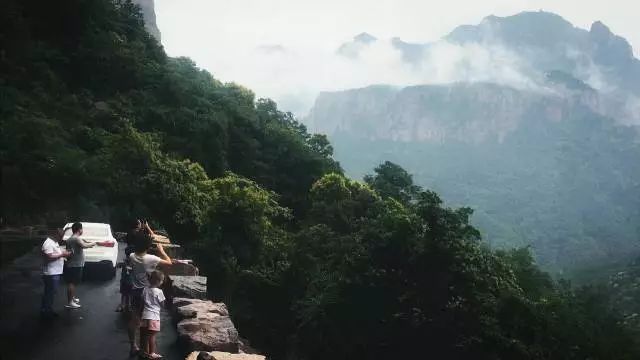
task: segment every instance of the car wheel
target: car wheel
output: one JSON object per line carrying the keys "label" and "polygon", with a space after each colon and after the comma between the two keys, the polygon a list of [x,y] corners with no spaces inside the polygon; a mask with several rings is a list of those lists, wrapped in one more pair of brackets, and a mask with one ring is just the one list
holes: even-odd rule
{"label": "car wheel", "polygon": [[116,273],[116,269],[112,264],[111,262],[103,262],[99,268],[97,269],[98,271],[98,275],[97,273],[98,278],[104,281],[110,280],[114,278]]}

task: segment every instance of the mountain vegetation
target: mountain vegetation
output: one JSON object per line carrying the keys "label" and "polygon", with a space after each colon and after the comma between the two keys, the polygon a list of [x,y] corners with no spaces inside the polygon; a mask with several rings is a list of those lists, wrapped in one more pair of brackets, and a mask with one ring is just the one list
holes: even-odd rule
{"label": "mountain vegetation", "polygon": [[289,114],[279,111],[274,101],[254,98],[252,91],[234,84],[223,84],[185,58],[168,58],[159,43],[145,31],[139,9],[125,0],[72,0],[54,3],[31,0],[6,0],[0,6],[0,150],[3,186],[2,217],[11,224],[72,219],[107,221],[117,226],[132,216],[142,214],[169,231],[172,237],[184,244],[210,278],[210,296],[227,302],[242,334],[275,359],[379,359],[398,358],[507,359],[637,359],[640,354],[637,340],[612,309],[603,289],[589,287],[574,289],[539,270],[527,249],[492,251],[481,241],[479,232],[469,222],[472,209],[446,207],[436,193],[415,185],[411,175],[394,163],[382,163],[362,183],[345,177],[332,155],[333,149],[325,136],[311,134]]}
{"label": "mountain vegetation", "polygon": [[[496,85],[471,85],[467,86],[419,86],[396,91],[373,88],[326,95],[318,101],[314,110],[317,120],[337,123],[335,132],[330,135],[338,159],[351,177],[363,178],[371,167],[388,159],[413,172],[417,184],[437,190],[449,204],[456,206],[466,205],[476,210],[472,220],[489,243],[496,247],[531,246],[537,260],[547,269],[560,274],[596,262],[625,259],[638,252],[638,227],[640,202],[637,179],[640,175],[635,159],[640,155],[636,128],[621,125],[592,111],[585,106],[532,95]],[[348,99],[358,99],[356,105]]]}

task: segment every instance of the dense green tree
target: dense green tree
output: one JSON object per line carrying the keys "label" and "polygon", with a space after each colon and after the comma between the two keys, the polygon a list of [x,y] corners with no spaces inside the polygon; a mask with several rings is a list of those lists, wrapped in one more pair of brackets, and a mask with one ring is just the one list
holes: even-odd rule
{"label": "dense green tree", "polygon": [[196,246],[203,251],[196,255],[201,257],[204,268],[219,275],[219,280],[211,284],[212,295],[219,298],[231,297],[234,291],[235,279],[242,271],[261,266],[273,265],[281,255],[282,246],[286,246],[286,234],[282,226],[290,216],[290,211],[278,204],[275,193],[264,189],[254,182],[230,173],[223,177],[212,180],[211,185],[216,194],[215,200],[210,203],[207,222],[201,233],[201,238]]}
{"label": "dense green tree", "polygon": [[376,175],[368,175],[364,177],[364,181],[377,191],[383,196],[391,197],[405,204],[412,200],[420,190],[419,186],[414,185],[412,177],[409,173],[398,165],[388,161],[386,161],[374,169]]}

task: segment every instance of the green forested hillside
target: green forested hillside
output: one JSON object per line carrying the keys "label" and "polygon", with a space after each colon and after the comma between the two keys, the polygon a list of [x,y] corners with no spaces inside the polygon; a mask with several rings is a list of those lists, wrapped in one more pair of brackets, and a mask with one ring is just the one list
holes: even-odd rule
{"label": "green forested hillside", "polygon": [[398,163],[412,173],[417,184],[436,190],[451,206],[469,206],[475,210],[472,220],[493,247],[531,246],[536,258],[545,269],[561,274],[596,263],[625,260],[639,252],[640,168],[635,160],[640,156],[637,127],[620,125],[616,120],[594,112],[599,100],[593,90],[582,88],[579,81],[565,74],[555,72],[548,75],[550,81],[577,88],[561,95],[554,93],[541,94],[494,84],[463,84],[414,86],[398,90],[381,87],[374,87],[324,94],[318,99],[312,113],[316,126],[328,133],[336,155],[348,175],[361,179],[374,166],[388,160]]}
{"label": "green forested hillside", "polygon": [[[35,1],[20,2],[3,2],[2,16],[0,101],[3,121],[2,142],[4,201],[3,216],[8,222],[32,219],[63,208],[71,215],[110,218],[154,210],[144,207],[144,197],[154,195],[144,191],[142,183],[133,180],[151,165],[150,160],[137,153],[136,147],[149,146],[151,156],[158,150],[176,160],[198,162],[209,176],[221,176],[228,170],[259,181],[265,186],[279,193],[283,204],[303,212],[305,193],[312,183],[324,173],[340,169],[328,156],[326,139],[319,136],[311,136],[289,115],[278,111],[275,104],[268,100],[255,101],[252,91],[233,84],[221,84],[186,58],[168,59],[159,44],[140,27],[141,20],[128,2],[75,1],[58,4],[45,4]],[[107,152],[117,149],[118,157]],[[105,156],[114,163],[105,163]]]}
{"label": "green forested hillside", "polygon": [[640,352],[635,338],[618,320],[602,290],[594,288],[571,289],[538,270],[526,249],[495,253],[481,244],[478,231],[469,224],[470,209],[445,207],[437,194],[414,185],[411,176],[392,162],[381,165],[362,183],[343,177],[325,137],[310,134],[288,114],[280,112],[270,100],[255,100],[252,92],[235,84],[222,84],[188,60],[167,58],[160,45],[145,32],[139,13],[128,1],[72,0],[61,2],[6,0],[0,9],[0,159],[2,167],[2,218],[10,224],[77,219],[107,221],[115,225],[134,214],[149,217],[184,245],[210,278],[210,297],[227,302],[242,335],[274,359],[378,359],[401,358],[499,359],[637,359]]}

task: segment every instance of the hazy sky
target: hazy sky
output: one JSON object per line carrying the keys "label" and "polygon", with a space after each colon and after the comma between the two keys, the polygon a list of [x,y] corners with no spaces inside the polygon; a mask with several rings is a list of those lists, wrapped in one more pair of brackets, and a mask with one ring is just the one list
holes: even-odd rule
{"label": "hazy sky", "polygon": [[[277,97],[267,83],[277,81],[264,72],[287,72],[303,78],[311,71],[309,67],[288,71],[291,64],[276,64],[266,68],[253,51],[257,46],[280,44],[308,56],[314,52],[331,52],[358,33],[366,31],[380,38],[398,37],[410,42],[428,42],[437,40],[460,24],[477,24],[487,15],[507,16],[525,10],[543,10],[557,13],[577,26],[588,29],[593,21],[600,20],[611,28],[613,32],[626,38],[633,45],[636,56],[640,55],[640,0],[444,0],[440,1],[416,0],[324,0],[320,1],[296,0],[155,0],[158,25],[162,34],[162,43],[170,56],[189,56],[222,81],[236,81],[268,96]],[[291,79],[281,86],[293,87],[299,84]]]}

